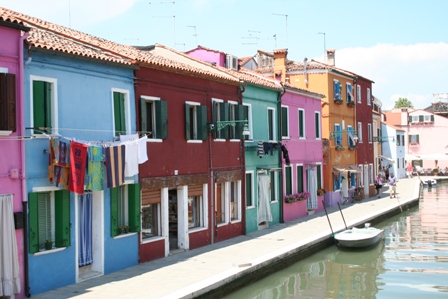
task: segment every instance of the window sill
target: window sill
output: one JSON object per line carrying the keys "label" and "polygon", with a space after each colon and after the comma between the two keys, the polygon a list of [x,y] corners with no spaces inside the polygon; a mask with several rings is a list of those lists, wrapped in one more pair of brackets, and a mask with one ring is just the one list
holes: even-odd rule
{"label": "window sill", "polygon": [[48,250],[38,252],[34,253],[34,256],[37,256],[49,254],[65,250],[67,248],[65,247],[61,247],[59,248],[55,248]]}
{"label": "window sill", "polygon": [[187,140],[187,143],[193,143],[200,144],[204,142],[201,140]]}
{"label": "window sill", "polygon": [[231,220],[230,222],[231,224],[240,223],[241,221],[241,219],[234,219],[236,220]]}
{"label": "window sill", "polygon": [[256,207],[253,205],[249,206],[248,207],[247,205],[246,210],[253,209]]}
{"label": "window sill", "polygon": [[12,132],[13,131],[0,130],[0,136],[9,136]]}
{"label": "window sill", "polygon": [[151,237],[143,239],[141,241],[142,244],[146,244],[158,241],[164,240],[167,239],[161,236],[153,236],[155,237]]}
{"label": "window sill", "polygon": [[226,139],[212,139],[216,142],[226,142]]}
{"label": "window sill", "polygon": [[228,141],[233,142],[239,142],[243,140],[239,139],[231,139]]}
{"label": "window sill", "polygon": [[196,227],[189,229],[189,233],[194,233],[207,230],[207,227]]}
{"label": "window sill", "polygon": [[150,142],[159,142],[160,143],[164,141],[161,139],[155,139],[147,138],[147,140],[145,141]]}
{"label": "window sill", "polygon": [[119,239],[128,237],[133,236],[137,234],[136,232],[130,232],[132,233],[123,234],[113,237],[113,239]]}

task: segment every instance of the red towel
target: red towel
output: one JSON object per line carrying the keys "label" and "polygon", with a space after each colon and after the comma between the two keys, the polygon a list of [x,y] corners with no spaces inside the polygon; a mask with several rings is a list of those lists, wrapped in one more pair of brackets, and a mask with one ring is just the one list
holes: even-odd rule
{"label": "red towel", "polygon": [[70,143],[70,170],[69,187],[69,191],[74,192],[78,194],[84,194],[84,178],[86,170],[87,153],[88,145],[72,141]]}

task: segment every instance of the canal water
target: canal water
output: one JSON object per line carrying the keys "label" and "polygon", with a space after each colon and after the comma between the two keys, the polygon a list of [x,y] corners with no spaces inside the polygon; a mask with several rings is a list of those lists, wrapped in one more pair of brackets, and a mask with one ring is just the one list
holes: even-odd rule
{"label": "canal water", "polygon": [[424,187],[419,205],[375,226],[385,230],[385,238],[376,246],[367,250],[346,251],[334,246],[330,247],[296,263],[285,269],[268,276],[225,297],[225,299],[242,298],[266,299],[277,298],[379,298],[389,299],[394,298],[426,298],[430,299],[439,298],[448,298],[448,183],[444,182],[429,190]]}

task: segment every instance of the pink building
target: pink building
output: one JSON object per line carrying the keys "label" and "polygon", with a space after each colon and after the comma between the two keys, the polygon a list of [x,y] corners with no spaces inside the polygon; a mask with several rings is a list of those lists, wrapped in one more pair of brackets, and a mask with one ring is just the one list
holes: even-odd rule
{"label": "pink building", "polygon": [[317,210],[323,209],[323,196],[317,196],[317,190],[323,188],[322,173],[323,154],[322,154],[321,109],[321,99],[325,96],[320,94],[301,89],[293,86],[287,82],[284,84],[285,92],[281,99],[281,105],[282,111],[281,115],[282,143],[288,151],[290,163],[283,164],[284,183],[283,190],[284,196],[291,194],[299,194],[305,192],[310,192],[310,198],[302,202],[284,203],[284,221],[289,221],[304,216]]}
{"label": "pink building", "polygon": [[26,199],[24,176],[24,144],[25,140],[20,137],[24,136],[23,117],[23,42],[28,30],[22,23],[12,19],[6,19],[0,18],[0,34],[1,38],[0,49],[0,237],[0,296],[20,298],[25,297],[24,242],[24,230],[22,201]]}

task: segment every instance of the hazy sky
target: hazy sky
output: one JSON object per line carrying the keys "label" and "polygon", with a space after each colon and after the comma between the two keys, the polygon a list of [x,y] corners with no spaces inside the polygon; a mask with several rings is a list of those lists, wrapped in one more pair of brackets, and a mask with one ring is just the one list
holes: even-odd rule
{"label": "hazy sky", "polygon": [[433,93],[448,93],[447,75],[448,71],[448,1],[444,0],[338,0],[180,0],[174,1],[108,0],[0,0],[0,6],[120,43],[143,46],[158,43],[183,51],[191,50],[199,45],[242,57],[255,55],[257,49],[268,51],[287,47],[289,60],[301,61],[305,58],[323,61],[324,48],[336,50],[336,66],[356,73],[374,81],[373,93],[383,104],[383,109],[391,109],[398,97],[406,97],[418,108],[426,108],[433,100]]}

